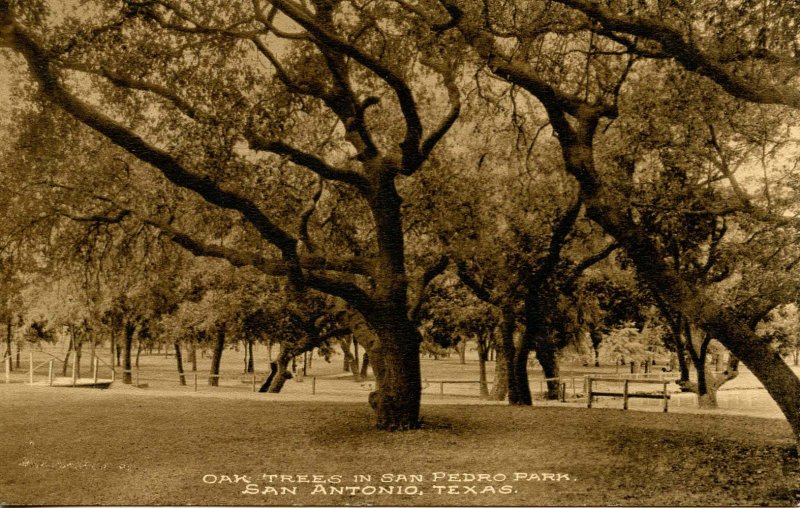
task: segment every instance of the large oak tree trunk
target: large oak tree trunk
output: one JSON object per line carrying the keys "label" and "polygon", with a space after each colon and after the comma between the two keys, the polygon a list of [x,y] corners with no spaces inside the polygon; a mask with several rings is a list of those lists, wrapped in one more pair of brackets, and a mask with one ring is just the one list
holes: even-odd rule
{"label": "large oak tree trunk", "polygon": [[513,405],[532,405],[532,397],[530,389],[528,373],[528,361],[530,353],[530,345],[523,339],[517,346],[514,354],[511,375],[514,379],[513,383],[516,391],[514,400],[509,392],[509,403]]}
{"label": "large oak tree trunk", "polygon": [[[529,389],[526,378],[522,381],[518,378],[517,371],[517,347],[514,340],[514,334],[516,326],[516,317],[512,309],[502,308],[503,316],[501,333],[503,354],[506,365],[506,370],[508,374],[508,400],[510,405],[524,405],[526,390],[528,394],[527,398],[530,399]],[[525,366],[524,373],[527,378],[527,355],[523,361]]]}
{"label": "large oak tree trunk", "polygon": [[488,359],[488,348],[485,338],[478,338],[479,373],[479,394],[481,398],[485,399],[489,398],[489,393],[487,380],[486,363]]}
{"label": "large oak tree trunk", "polygon": [[505,355],[504,348],[496,349],[495,362],[495,376],[492,390],[489,396],[490,400],[505,400],[508,395],[508,366]]}
{"label": "large oak tree trunk", "polygon": [[370,351],[370,359],[376,379],[376,390],[370,394],[369,401],[376,414],[378,428],[385,430],[405,430],[419,427],[419,415],[421,392],[421,381],[419,347],[421,343],[421,337],[411,322],[402,315],[395,319],[391,319],[391,313],[381,319],[373,319],[372,324],[379,338],[377,346]]}
{"label": "large oak tree trunk", "polygon": [[365,350],[363,354],[363,357],[360,372],[360,376],[362,380],[368,379],[367,378],[368,374],[369,362],[369,356],[367,351]]}
{"label": "large oak tree trunk", "polygon": [[210,374],[208,384],[214,387],[219,386],[219,378],[221,359],[224,350],[225,338],[225,329],[220,327],[217,331],[212,357]]}
{"label": "large oak tree trunk", "polygon": [[543,368],[543,374],[546,379],[547,391],[544,397],[549,400],[558,400],[560,388],[558,378],[560,374],[557,358],[557,349],[547,337],[539,337],[534,343],[534,349],[537,360]]}
{"label": "large oak tree trunk", "polygon": [[280,350],[277,361],[273,363],[276,369],[272,375],[272,379],[269,384],[268,393],[279,393],[287,380],[292,378],[292,374],[289,370],[289,365],[291,362],[293,357],[289,349],[282,343],[280,343]]}

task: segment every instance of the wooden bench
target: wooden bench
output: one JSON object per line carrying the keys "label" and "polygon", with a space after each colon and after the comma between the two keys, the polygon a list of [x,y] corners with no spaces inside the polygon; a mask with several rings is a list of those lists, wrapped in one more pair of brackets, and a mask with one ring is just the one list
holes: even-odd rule
{"label": "wooden bench", "polygon": [[[663,411],[668,413],[668,402],[670,395],[667,390],[667,385],[673,381],[654,380],[608,379],[587,377],[588,393],[588,400],[587,407],[591,409],[593,400],[596,397],[606,396],[611,397],[623,397],[623,410],[628,410],[628,401],[630,398],[663,399]],[[593,391],[593,382],[623,382],[623,388],[622,392],[599,391]],[[641,393],[637,392],[631,393],[628,388],[631,383],[642,384],[655,384],[662,385],[662,390],[658,392]]]}

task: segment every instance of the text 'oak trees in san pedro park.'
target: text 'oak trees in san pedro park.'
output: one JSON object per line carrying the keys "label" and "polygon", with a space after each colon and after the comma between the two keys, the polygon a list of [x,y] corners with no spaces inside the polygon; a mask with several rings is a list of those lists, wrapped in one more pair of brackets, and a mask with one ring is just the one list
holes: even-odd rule
{"label": "text 'oak trees in san pedro park.'", "polygon": [[[659,320],[665,344],[698,371],[697,381],[681,380],[704,397],[735,374],[737,359],[754,372],[800,436],[800,381],[780,356],[788,336],[769,332],[768,323],[797,299],[797,236],[798,6],[793,2],[597,2],[580,0],[481,2],[451,0],[175,2],[164,0],[74,2],[55,11],[45,2],[0,0],[0,46],[17,80],[13,129],[7,129],[2,203],[7,293],[32,282],[35,272],[77,265],[91,313],[130,297],[163,299],[138,321],[125,309],[116,317],[119,330],[158,322],[173,343],[185,332],[208,335],[275,333],[287,337],[284,360],[350,334],[367,350],[378,383],[370,398],[380,428],[403,429],[419,426],[420,378],[419,348],[424,336],[497,336],[495,347],[512,404],[530,404],[526,364],[532,349],[548,376],[558,377],[557,352],[588,336],[594,347],[620,327]],[[704,372],[710,341],[722,343],[733,359],[723,375]],[[227,273],[221,265],[190,259],[186,256],[221,258],[241,270]],[[622,310],[612,302],[624,292],[642,308]],[[5,301],[8,316],[18,313],[10,295]],[[180,281],[194,269],[198,286]],[[274,316],[292,316],[285,326],[274,325]]]}

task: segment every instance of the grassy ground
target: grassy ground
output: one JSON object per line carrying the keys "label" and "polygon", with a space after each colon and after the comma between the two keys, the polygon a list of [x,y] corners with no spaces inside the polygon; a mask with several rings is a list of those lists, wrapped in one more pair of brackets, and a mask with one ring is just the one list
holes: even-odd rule
{"label": "grassy ground", "polygon": [[[795,505],[800,499],[800,471],[789,458],[793,443],[788,425],[783,421],[727,416],[645,413],[567,408],[519,408],[488,406],[427,406],[422,409],[426,424],[423,430],[395,434],[373,431],[370,411],[365,403],[280,402],[264,397],[251,399],[195,396],[135,395],[113,390],[61,389],[16,385],[0,385],[0,427],[5,438],[0,466],[0,504],[72,504],[332,505],[343,504],[415,505]],[[476,481],[468,477],[440,478],[436,473],[489,474],[491,481]],[[319,480],[342,478],[339,483],[296,483],[297,475],[320,475]],[[422,475],[421,483],[395,476],[382,484],[381,474]],[[330,494],[332,487],[364,487],[359,493]],[[379,486],[395,488],[395,494],[369,494]],[[269,488],[296,487],[296,493],[273,494]],[[371,475],[371,482],[354,483],[353,475]],[[292,475],[270,482],[261,475]],[[259,494],[242,494],[249,488]]]}

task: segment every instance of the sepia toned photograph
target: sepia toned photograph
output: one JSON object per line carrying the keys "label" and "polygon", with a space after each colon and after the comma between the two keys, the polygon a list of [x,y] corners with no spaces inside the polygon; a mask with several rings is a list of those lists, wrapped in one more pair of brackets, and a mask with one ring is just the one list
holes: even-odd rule
{"label": "sepia toned photograph", "polygon": [[800,506],[800,3],[793,0],[0,0],[0,435],[0,506]]}

